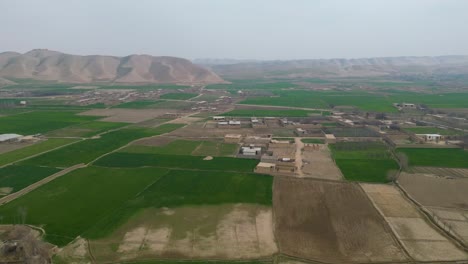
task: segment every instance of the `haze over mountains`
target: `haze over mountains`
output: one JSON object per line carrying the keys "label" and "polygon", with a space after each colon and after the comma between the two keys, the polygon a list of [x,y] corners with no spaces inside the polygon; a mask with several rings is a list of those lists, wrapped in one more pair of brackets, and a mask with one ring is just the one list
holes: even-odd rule
{"label": "haze over mountains", "polygon": [[262,76],[293,77],[363,77],[393,75],[430,74],[468,74],[468,56],[438,56],[436,57],[392,57],[372,58],[350,59],[326,59],[304,60],[270,61],[261,61],[219,64],[214,60],[197,60],[204,65],[211,68],[216,73],[226,78]]}
{"label": "haze over mountains", "polygon": [[110,82],[119,83],[169,83],[202,84],[219,83],[224,82],[222,78],[206,68],[194,64],[188,60],[180,58],[163,56],[159,57],[144,55],[131,55],[124,57],[92,55],[88,56],[71,55],[59,52],[42,49],[36,49],[23,54],[12,52],[8,52],[0,53],[0,83],[7,83],[9,78],[18,79],[28,79],[74,83]]}

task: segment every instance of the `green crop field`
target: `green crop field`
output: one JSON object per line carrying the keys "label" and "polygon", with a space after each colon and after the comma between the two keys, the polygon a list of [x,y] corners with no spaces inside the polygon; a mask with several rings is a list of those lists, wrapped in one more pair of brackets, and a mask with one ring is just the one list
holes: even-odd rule
{"label": "green crop field", "polygon": [[96,139],[88,139],[44,154],[25,161],[22,164],[57,167],[68,167],[77,164],[90,162],[98,157],[125,145],[132,141],[140,138],[147,137],[164,133],[169,132],[179,127],[177,124],[169,124],[165,125],[162,125],[153,129],[133,128],[126,128],[105,134]]}
{"label": "green crop field", "polygon": [[257,160],[247,159],[241,159],[226,157],[215,157],[211,160],[204,160],[203,156],[174,155],[154,154],[132,153],[116,152],[105,156],[95,162],[95,165],[109,167],[140,167],[147,166],[169,168],[189,169],[198,170],[236,171],[241,172],[252,172],[258,162]]}
{"label": "green crop field", "polygon": [[324,144],[325,142],[325,140],[323,139],[316,139],[308,138],[304,138],[300,140],[304,143],[313,144]]}
{"label": "green crop field", "polygon": [[390,171],[399,169],[399,165],[392,157],[386,145],[380,142],[337,142],[339,143],[329,145],[332,151],[332,155],[337,165],[340,169],[347,180],[370,182],[387,182],[389,181],[387,177]]}
{"label": "green crop field", "polygon": [[25,166],[11,165],[1,168],[0,169],[0,188],[12,188],[11,192],[15,192],[20,190],[38,181],[59,171],[59,170],[55,168],[32,166]]}
{"label": "green crop field", "polygon": [[168,93],[160,96],[161,99],[166,99],[183,100],[187,100],[197,96],[199,94],[191,93]]}
{"label": "green crop field", "polygon": [[155,147],[151,146],[133,145],[126,147],[118,152],[137,153],[155,154],[176,155],[184,155],[207,156],[229,156],[234,155],[238,147],[237,144],[230,144],[219,142],[204,141],[182,140],[175,140],[163,146]]}
{"label": "green crop field", "polygon": [[274,110],[254,109],[238,109],[225,113],[221,114],[225,116],[244,117],[306,117],[310,115],[319,114],[327,115],[331,113],[327,111],[295,110]]}
{"label": "green crop field", "polygon": [[390,100],[395,103],[403,103],[401,102],[420,104],[424,104],[432,108],[468,108],[468,93],[450,93],[432,94],[428,94],[414,93],[409,92],[405,93],[395,93],[390,96]]}
{"label": "green crop field", "polygon": [[337,137],[380,137],[379,133],[371,129],[364,127],[325,127],[324,132],[328,134],[333,134]]}
{"label": "green crop field", "polygon": [[49,132],[46,136],[53,137],[90,137],[103,132],[114,129],[129,125],[126,123],[112,122],[94,121],[90,121],[92,122],[83,123],[76,125],[71,126]]}
{"label": "green crop field", "polygon": [[403,130],[416,134],[431,134],[450,135],[456,135],[463,134],[463,132],[458,131],[451,129],[445,129],[434,127],[410,127],[408,128],[403,128]]}
{"label": "green crop field", "polygon": [[406,154],[408,158],[410,166],[425,166],[438,167],[461,168],[468,168],[468,151],[460,149],[444,148],[398,148],[397,151]]}
{"label": "green crop field", "polygon": [[98,117],[74,115],[76,114],[76,112],[66,111],[33,111],[15,115],[3,117],[0,117],[0,134],[5,133],[15,133],[25,135],[43,133],[72,125],[97,119]]}
{"label": "green crop field", "polygon": [[132,169],[115,169],[90,167],[78,170],[61,177],[7,204],[0,207],[0,214],[3,218],[3,223],[21,223],[22,219],[18,216],[18,208],[27,208],[27,214],[24,219],[25,223],[42,226],[46,229],[46,239],[51,242],[60,246],[64,245],[83,233],[105,216],[116,210],[126,201],[134,197],[168,171],[154,168]]}
{"label": "green crop field", "polygon": [[62,146],[68,144],[78,141],[77,139],[61,138],[56,138],[52,139],[49,139],[45,141],[40,142],[30,146],[8,152],[6,153],[0,154],[0,166],[20,160],[40,153]]}
{"label": "green crop field", "polygon": [[139,109],[152,108],[152,106],[154,106],[160,103],[165,102],[164,100],[155,100],[151,101],[136,101],[128,102],[116,105],[111,108],[122,108],[135,109]]}

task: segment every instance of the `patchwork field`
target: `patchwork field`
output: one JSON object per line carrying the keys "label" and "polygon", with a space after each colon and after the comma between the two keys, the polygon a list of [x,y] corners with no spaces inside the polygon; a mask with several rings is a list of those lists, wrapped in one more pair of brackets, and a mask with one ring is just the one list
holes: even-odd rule
{"label": "patchwork field", "polygon": [[82,116],[76,114],[76,112],[68,111],[35,111],[31,112],[27,112],[20,114],[10,116],[0,117],[0,134],[9,133],[14,133],[24,135],[28,135],[47,132],[72,125],[94,120],[98,117]]}
{"label": "patchwork field", "polygon": [[226,205],[186,206],[174,208],[148,209],[143,210],[131,217],[128,221],[109,236],[103,239],[91,240],[90,247],[96,260],[104,262],[109,261],[148,259],[169,259],[173,258],[188,259],[251,259],[269,257],[277,251],[273,233],[272,211],[270,207],[248,204],[224,204]]}
{"label": "patchwork field", "polygon": [[108,122],[96,121],[91,122],[83,123],[82,124],[74,125],[60,129],[48,132],[46,136],[53,137],[90,137],[106,131],[119,128],[128,125],[127,123]]}
{"label": "patchwork field", "polygon": [[312,260],[340,263],[349,262],[396,262],[406,260],[405,254],[393,238],[387,224],[375,209],[360,187],[353,183],[325,182],[306,179],[288,178],[278,178],[274,180],[274,194],[273,198],[276,233],[280,252],[289,255]]}
{"label": "patchwork field", "polygon": [[95,109],[79,113],[83,116],[99,116],[105,118],[100,119],[101,121],[114,122],[137,123],[156,118],[162,116],[168,112],[174,112],[173,110],[161,109],[137,109],[115,108],[109,109]]}
{"label": "patchwork field", "polygon": [[124,146],[134,140],[141,138],[165,133],[181,126],[167,124],[154,129],[128,128],[123,129],[107,133],[95,139],[88,139],[59,149],[46,153],[23,162],[23,164],[58,167],[68,167],[80,163],[87,163],[92,161],[100,156],[105,154],[118,148]]}
{"label": "patchwork field", "polygon": [[337,142],[339,143],[329,145],[332,151],[332,155],[336,163],[347,180],[371,182],[390,182],[389,175],[398,170],[399,166],[397,162],[393,160],[389,151],[386,145],[380,142]]}
{"label": "patchwork field", "polygon": [[397,151],[404,153],[408,157],[410,166],[419,166],[438,167],[461,168],[468,168],[468,151],[462,149],[448,148],[398,148]]}
{"label": "patchwork field", "polygon": [[343,176],[340,170],[332,159],[330,151],[326,145],[319,145],[317,150],[303,150],[302,154],[303,164],[302,170],[305,177],[319,178],[323,179],[336,180],[342,180]]}
{"label": "patchwork field", "polygon": [[419,261],[452,261],[465,259],[468,255],[435,229],[431,224],[429,224],[422,214],[418,212],[414,206],[407,200],[402,195],[398,189],[393,186],[387,185],[382,185],[360,184],[390,225],[395,234],[412,258]]}
{"label": "patchwork field", "polygon": [[135,101],[123,103],[112,107],[113,108],[120,108],[137,109],[154,108],[152,107],[160,103],[164,102],[164,100],[153,100],[151,101]]}
{"label": "patchwork field", "polygon": [[1,168],[0,169],[0,196],[19,191],[20,190],[38,181],[59,171],[59,170],[55,168],[32,166],[23,166],[11,165]]}
{"label": "patchwork field", "polygon": [[175,140],[163,145],[157,146],[159,147],[141,145],[141,143],[137,145],[132,145],[121,150],[119,152],[136,153],[158,154],[175,155],[184,155],[207,156],[234,156],[238,148],[238,144],[229,144],[220,142],[212,141],[201,141],[179,140]]}
{"label": "patchwork field", "polygon": [[167,93],[160,96],[161,99],[165,99],[182,100],[187,100],[192,98],[198,95],[199,94],[191,93]]}
{"label": "patchwork field", "polygon": [[5,153],[0,154],[0,166],[20,160],[52,149],[68,144],[78,141],[76,139],[60,138],[49,139],[45,141],[42,141],[33,145]]}

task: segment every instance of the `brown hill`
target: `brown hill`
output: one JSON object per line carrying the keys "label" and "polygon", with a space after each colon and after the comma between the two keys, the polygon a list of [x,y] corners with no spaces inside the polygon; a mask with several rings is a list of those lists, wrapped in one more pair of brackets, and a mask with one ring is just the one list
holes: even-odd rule
{"label": "brown hill", "polygon": [[43,49],[36,49],[23,54],[12,52],[8,52],[0,53],[0,78],[9,79],[7,78],[28,79],[76,83],[105,82],[128,83],[169,83],[202,84],[221,83],[225,81],[210,70],[194,64],[188,60],[174,57],[157,57],[146,55],[132,55],[124,57],[106,56],[95,55],[87,56],[72,55]]}

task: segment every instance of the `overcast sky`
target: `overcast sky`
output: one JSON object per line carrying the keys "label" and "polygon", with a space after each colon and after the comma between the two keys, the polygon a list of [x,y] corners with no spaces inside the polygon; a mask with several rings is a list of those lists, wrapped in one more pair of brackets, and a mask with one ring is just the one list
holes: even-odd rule
{"label": "overcast sky", "polygon": [[5,0],[0,0],[0,52],[7,51],[23,52],[36,48],[46,48],[74,54],[97,54],[116,55],[143,54],[175,56],[189,58],[289,59],[341,58],[423,55],[437,55],[468,54],[468,0],[341,0],[166,0]]}

